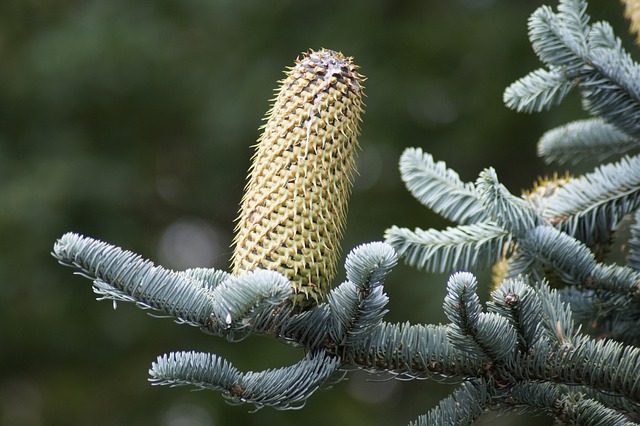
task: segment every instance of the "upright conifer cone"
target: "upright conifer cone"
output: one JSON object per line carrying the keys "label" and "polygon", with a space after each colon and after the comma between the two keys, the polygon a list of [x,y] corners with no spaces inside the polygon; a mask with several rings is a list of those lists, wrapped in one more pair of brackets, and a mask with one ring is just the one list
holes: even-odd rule
{"label": "upright conifer cone", "polygon": [[286,73],[286,78],[282,81],[258,142],[241,205],[234,243],[235,247],[232,260],[233,273],[237,274],[259,268],[279,271],[290,279],[295,294],[293,300],[296,307],[303,308],[317,303],[324,298],[334,278],[340,252],[340,246],[346,222],[348,202],[351,191],[362,103],[362,77],[350,58],[328,49],[305,52]]}

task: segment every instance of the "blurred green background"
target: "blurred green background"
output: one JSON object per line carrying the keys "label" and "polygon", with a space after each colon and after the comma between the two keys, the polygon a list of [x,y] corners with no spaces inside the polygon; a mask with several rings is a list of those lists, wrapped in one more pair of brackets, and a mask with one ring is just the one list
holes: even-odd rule
{"label": "blurred green background", "polygon": [[[242,370],[284,366],[300,358],[301,353],[263,336],[232,344],[194,329],[151,317],[131,305],[96,302],[89,282],[57,264],[50,254],[54,241],[66,231],[80,232],[129,249],[175,270],[196,266],[228,268],[233,225],[259,126],[282,73],[303,49],[327,47],[354,57],[368,81],[359,166],[343,253],[358,244],[380,239],[390,225],[442,228],[448,224],[421,206],[404,190],[397,168],[398,157],[407,146],[421,147],[459,172],[464,180],[473,180],[484,167],[493,166],[509,189],[517,193],[543,174],[556,170],[535,157],[535,143],[543,131],[583,115],[577,95],[550,112],[529,116],[510,111],[501,104],[505,86],[540,65],[528,44],[526,20],[543,1],[499,0],[358,0],[354,1],[108,0],[5,0],[0,3],[0,357],[0,425],[146,425],[189,426],[272,424],[404,425],[437,404],[453,387],[431,380],[400,382],[355,372],[350,379],[313,395],[302,410],[281,412],[267,408],[250,414],[251,406],[228,406],[217,393],[150,387],[146,370],[158,355],[174,350],[210,351],[226,357]],[[428,275],[399,264],[387,282],[390,321],[441,322],[446,276]],[[619,2],[609,0],[593,0],[588,11],[595,20],[610,20],[633,54]],[[488,415],[484,420],[497,425],[548,424],[548,419]],[[478,273],[486,298],[487,271]]]}

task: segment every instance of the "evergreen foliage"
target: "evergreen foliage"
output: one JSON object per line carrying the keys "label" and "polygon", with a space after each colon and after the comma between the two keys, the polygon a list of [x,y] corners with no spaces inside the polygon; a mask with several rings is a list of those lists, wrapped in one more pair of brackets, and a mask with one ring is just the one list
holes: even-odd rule
{"label": "evergreen foliage", "polygon": [[[229,402],[294,409],[337,372],[354,366],[376,372],[388,371],[402,378],[444,377],[461,383],[455,391],[412,425],[471,424],[487,411],[527,411],[548,415],[559,424],[625,425],[640,421],[640,290],[640,156],[627,154],[614,163],[601,165],[583,176],[547,181],[520,197],[510,194],[491,167],[481,172],[475,183],[463,183],[457,174],[419,149],[409,148],[402,155],[399,168],[408,189],[423,205],[457,224],[442,231],[390,227],[384,241],[357,246],[345,259],[346,281],[331,290],[324,301],[302,312],[293,312],[288,301],[292,293],[289,281],[277,272],[258,270],[236,276],[214,269],[194,269],[181,272],[168,271],[132,253],[94,239],[68,232],[54,246],[54,257],[93,281],[93,289],[101,298],[131,302],[232,341],[250,334],[267,334],[305,348],[306,356],[290,367],[243,373],[218,355],[178,351],[159,357],[149,370],[151,383],[170,386],[187,385],[221,391]],[[529,34],[534,50],[547,68],[532,72],[505,90],[504,103],[517,111],[539,112],[560,102],[576,88],[591,119],[569,124],[543,135],[538,151],[549,161],[599,160],[637,149],[640,135],[640,66],[629,57],[607,23],[590,23],[585,0],[563,0],[556,11],[543,5],[529,19]],[[436,325],[385,322],[387,299],[383,283],[398,259],[425,270],[455,272],[449,277],[443,308],[449,323]],[[485,308],[480,302],[475,275],[462,271],[485,268],[499,261],[506,269]],[[614,244],[614,235],[623,221],[631,222],[626,263],[611,263],[606,256]]]}

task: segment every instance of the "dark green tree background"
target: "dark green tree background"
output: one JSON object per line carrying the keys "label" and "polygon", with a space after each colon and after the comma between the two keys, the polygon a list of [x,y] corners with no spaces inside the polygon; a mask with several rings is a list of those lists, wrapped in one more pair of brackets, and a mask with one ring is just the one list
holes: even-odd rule
{"label": "dark green tree background", "polygon": [[[528,43],[526,19],[543,1],[471,0],[374,0],[306,2],[295,1],[163,0],[130,1],[12,0],[0,2],[0,418],[0,425],[67,425],[71,424],[201,426],[236,424],[404,424],[425,412],[449,391],[448,385],[429,382],[369,381],[361,371],[328,391],[318,391],[302,411],[284,412],[266,409],[250,415],[247,407],[228,406],[217,393],[196,393],[183,389],[153,388],[147,383],[147,369],[157,355],[174,350],[200,350],[218,353],[245,370],[287,365],[302,354],[265,337],[234,344],[202,334],[198,330],[151,318],[134,307],[95,302],[89,285],[56,264],[49,253],[56,237],[73,230],[128,248],[173,269],[197,266],[228,267],[234,221],[258,130],[282,71],[303,49],[327,47],[354,57],[368,81],[359,166],[343,252],[361,243],[382,239],[385,228],[394,225],[442,228],[443,224],[409,195],[398,177],[397,160],[404,147],[421,147],[471,181],[483,167],[493,166],[512,192],[528,187],[538,175],[555,171],[535,157],[535,143],[545,130],[582,116],[577,97],[548,113],[526,116],[506,109],[502,103],[503,88],[539,65]],[[398,266],[387,282],[391,321],[441,322],[445,279]],[[594,20],[608,19],[622,37],[626,32],[622,4],[608,0],[591,0],[589,11]],[[528,419],[510,416],[490,421],[502,424],[521,424]],[[633,53],[629,36],[624,41]]]}

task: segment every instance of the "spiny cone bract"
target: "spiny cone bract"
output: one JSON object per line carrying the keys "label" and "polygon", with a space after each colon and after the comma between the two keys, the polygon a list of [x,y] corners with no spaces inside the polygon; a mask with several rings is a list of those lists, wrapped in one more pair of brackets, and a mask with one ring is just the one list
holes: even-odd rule
{"label": "spiny cone bract", "polygon": [[286,73],[267,118],[263,133],[259,139],[241,205],[234,243],[235,247],[232,260],[233,274],[260,268],[278,271],[290,279],[294,293],[293,303],[301,308],[318,303],[324,298],[334,278],[340,253],[340,245],[345,226],[357,150],[360,118],[362,110],[362,77],[350,58],[333,51],[323,49],[304,53]]}

